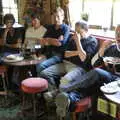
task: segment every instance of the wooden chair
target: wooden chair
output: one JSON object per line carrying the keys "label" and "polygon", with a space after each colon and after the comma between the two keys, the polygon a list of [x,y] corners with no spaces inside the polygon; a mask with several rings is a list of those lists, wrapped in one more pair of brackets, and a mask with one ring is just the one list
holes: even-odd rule
{"label": "wooden chair", "polygon": [[76,109],[75,109],[73,113],[72,111],[72,118],[73,120],[77,120],[77,113],[79,113],[80,120],[82,120],[85,116],[86,120],[89,120],[90,119],[91,105],[92,105],[91,102],[91,100],[92,102],[91,97],[87,97],[80,100],[80,101],[75,103],[76,105]]}
{"label": "wooden chair", "polygon": [[7,67],[2,65],[1,67],[0,65],[0,74],[1,78],[2,82],[1,80],[3,87],[4,91],[1,91],[0,93],[1,95],[5,95],[5,99],[7,99],[8,89],[7,91],[8,82],[7,69]]}

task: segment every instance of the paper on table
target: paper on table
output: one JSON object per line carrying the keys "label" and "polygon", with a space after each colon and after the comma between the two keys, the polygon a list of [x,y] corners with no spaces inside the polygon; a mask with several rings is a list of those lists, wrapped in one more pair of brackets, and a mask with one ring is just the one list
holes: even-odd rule
{"label": "paper on table", "polygon": [[117,105],[104,99],[100,98],[98,98],[97,109],[98,111],[106,114],[111,116],[115,118],[116,116],[117,109]]}

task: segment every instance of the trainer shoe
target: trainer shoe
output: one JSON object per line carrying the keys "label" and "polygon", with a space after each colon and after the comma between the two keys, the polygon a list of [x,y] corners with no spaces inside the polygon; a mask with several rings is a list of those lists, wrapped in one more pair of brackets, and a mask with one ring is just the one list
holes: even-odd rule
{"label": "trainer shoe", "polygon": [[70,103],[70,100],[67,94],[68,93],[62,93],[64,92],[60,93],[56,96],[55,102],[57,107],[56,110],[57,115],[61,117],[65,117],[68,111]]}
{"label": "trainer shoe", "polygon": [[53,101],[54,99],[58,93],[58,89],[54,89],[56,90],[49,91],[44,93],[44,97],[46,101]]}

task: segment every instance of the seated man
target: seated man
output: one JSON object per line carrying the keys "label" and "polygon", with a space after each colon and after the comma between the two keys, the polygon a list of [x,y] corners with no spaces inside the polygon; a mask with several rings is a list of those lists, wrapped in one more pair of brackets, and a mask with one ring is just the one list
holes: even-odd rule
{"label": "seated man", "polygon": [[40,63],[36,66],[37,68],[37,72],[39,77],[41,72],[41,71],[50,66],[57,63],[62,61],[63,56],[65,47],[68,42],[68,41],[70,30],[69,26],[67,26],[67,25],[63,23],[64,17],[64,12],[61,8],[57,8],[55,12],[54,13],[55,24],[53,25],[51,25],[47,26],[47,31],[43,39],[40,40],[41,45],[45,46],[43,48],[43,53],[46,55],[47,59],[48,60],[46,60],[41,63]]}
{"label": "seated man", "polygon": [[[65,78],[61,80],[60,89],[61,93],[58,94],[56,98],[57,112],[60,115],[65,116],[65,115],[68,110],[73,111],[75,106],[74,107],[76,101],[78,101],[86,96],[95,94],[96,90],[99,90],[99,87],[104,83],[108,83],[112,81],[116,80],[117,77],[120,77],[120,76],[111,72],[104,68],[96,68],[86,73],[81,75],[82,74],[74,74],[75,71],[73,71],[74,77],[73,75],[73,80],[72,82],[69,78]],[[116,44],[110,45],[110,42],[104,42],[103,46],[100,49],[98,53],[99,57],[99,63],[103,63],[103,58],[104,56],[111,57],[119,57],[120,59],[120,53],[119,49],[120,43],[120,25],[118,25],[116,29],[115,35],[116,39]]]}
{"label": "seated man", "polygon": [[[71,42],[73,41],[73,43],[75,42],[76,49],[75,47],[74,50],[75,51],[67,51],[65,54],[66,57],[71,57],[71,59],[64,60],[62,63],[56,64],[49,67],[41,72],[40,76],[46,78],[48,80],[49,84],[49,91],[55,87],[59,87],[59,80],[62,81],[65,80],[66,82],[68,78],[70,82],[71,81],[72,81],[75,75],[81,75],[85,73],[92,68],[91,64],[91,60],[92,56],[96,53],[98,45],[98,43],[96,39],[92,36],[89,35],[88,30],[88,26],[86,22],[82,21],[81,22],[77,22],[75,26],[76,32],[77,33],[74,33],[72,38],[73,38]],[[47,92],[49,93],[45,93],[45,96],[49,95],[53,92]],[[72,50],[74,46],[70,46],[73,47],[71,48]],[[65,77],[62,77],[63,76]],[[60,79],[61,77],[61,80]],[[57,92],[57,89],[56,90]]]}

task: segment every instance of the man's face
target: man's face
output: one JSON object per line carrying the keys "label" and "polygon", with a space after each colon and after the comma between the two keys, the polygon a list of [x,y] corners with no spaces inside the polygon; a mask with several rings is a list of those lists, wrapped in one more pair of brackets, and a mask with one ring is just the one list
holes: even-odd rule
{"label": "man's face", "polygon": [[61,25],[63,22],[64,18],[64,14],[61,12],[56,12],[54,15],[55,24],[57,25]]}
{"label": "man's face", "polygon": [[36,18],[32,20],[32,24],[34,28],[38,28],[40,25],[40,20]]}
{"label": "man's face", "polygon": [[13,26],[14,22],[13,20],[6,20],[6,22],[5,23],[7,28],[11,28]]}
{"label": "man's face", "polygon": [[115,31],[115,36],[117,49],[120,53],[120,26],[118,26]]}
{"label": "man's face", "polygon": [[75,30],[78,34],[79,32],[82,38],[83,37],[85,32],[86,31],[79,26],[81,25],[75,25]]}
{"label": "man's face", "polygon": [[120,44],[120,27],[117,27],[115,33],[116,42],[119,44]]}

